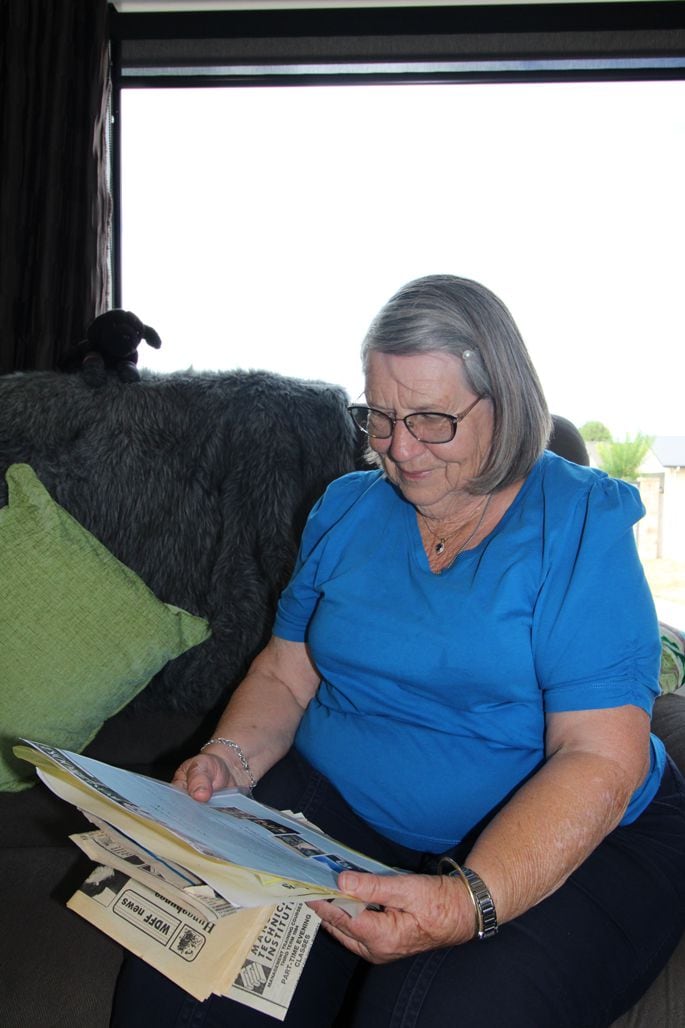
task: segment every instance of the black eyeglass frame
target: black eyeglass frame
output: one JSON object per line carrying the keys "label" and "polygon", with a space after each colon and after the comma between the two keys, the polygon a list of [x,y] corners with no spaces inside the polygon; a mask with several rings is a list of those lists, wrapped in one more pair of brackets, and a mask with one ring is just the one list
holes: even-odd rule
{"label": "black eyeglass frame", "polygon": [[[431,445],[441,445],[453,441],[459,424],[485,396],[479,395],[465,410],[459,413],[452,415],[437,411],[422,411],[410,413],[401,418],[396,418],[384,412],[367,405],[353,404],[346,408],[358,427],[369,437],[384,440],[391,439],[397,423],[402,422],[411,435],[418,441]],[[438,442],[422,439],[411,426],[410,419],[419,416],[431,416],[439,416],[450,421],[451,433],[449,437]],[[370,432],[359,423],[352,412],[357,410],[366,412],[378,414],[387,419],[391,426],[388,436]]]}

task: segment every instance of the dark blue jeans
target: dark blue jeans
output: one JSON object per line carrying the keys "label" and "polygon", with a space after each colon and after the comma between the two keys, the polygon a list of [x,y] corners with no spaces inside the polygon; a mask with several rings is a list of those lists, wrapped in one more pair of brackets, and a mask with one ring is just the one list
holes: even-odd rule
{"label": "dark blue jeans", "polygon": [[[656,798],[636,822],[613,831],[559,890],[519,918],[503,926],[495,939],[426,953],[382,966],[368,966],[320,930],[283,1024],[300,1028],[478,1028],[485,1023],[490,1028],[605,1028],[636,1002],[661,970],[685,929],[685,780],[670,762]],[[254,795],[275,808],[298,810],[332,836],[390,865],[414,871],[431,871],[436,858],[399,846],[379,835],[354,814],[330,783],[293,752],[264,777]],[[200,1004],[141,961],[128,956],[122,969],[114,1001],[112,1028],[269,1028],[278,1022],[229,999],[215,996]]]}

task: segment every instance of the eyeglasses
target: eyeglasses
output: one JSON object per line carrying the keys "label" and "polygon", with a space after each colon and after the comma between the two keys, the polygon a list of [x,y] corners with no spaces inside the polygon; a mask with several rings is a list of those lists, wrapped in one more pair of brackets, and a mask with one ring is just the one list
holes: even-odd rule
{"label": "eyeglasses", "polygon": [[431,444],[440,444],[452,441],[456,434],[458,425],[483,397],[479,396],[463,412],[453,415],[431,411],[411,413],[401,418],[395,418],[379,410],[363,405],[352,405],[347,408],[358,427],[366,434],[374,438],[383,440],[391,438],[396,424],[401,421],[413,437],[419,441]]}

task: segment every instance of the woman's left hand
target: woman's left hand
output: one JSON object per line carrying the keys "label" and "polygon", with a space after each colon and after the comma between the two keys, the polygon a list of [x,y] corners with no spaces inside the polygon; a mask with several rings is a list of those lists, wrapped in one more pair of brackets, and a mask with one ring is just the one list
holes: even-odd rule
{"label": "woman's left hand", "polygon": [[383,909],[365,909],[353,918],[340,908],[326,901],[318,901],[310,904],[322,921],[322,927],[348,949],[374,964],[381,964],[427,950],[467,942],[474,934],[474,911],[469,895],[460,880],[444,876],[410,875],[386,876],[345,871],[338,878],[338,888],[347,895]]}

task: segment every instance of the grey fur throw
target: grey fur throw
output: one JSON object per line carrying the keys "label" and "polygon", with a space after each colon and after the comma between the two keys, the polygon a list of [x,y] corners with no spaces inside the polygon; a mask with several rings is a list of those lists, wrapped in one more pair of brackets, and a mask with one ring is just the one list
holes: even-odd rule
{"label": "grey fur throw", "polygon": [[29,463],[55,500],[145,581],[159,598],[208,618],[213,637],[167,665],[134,702],[141,709],[161,709],[200,714],[220,708],[269,634],[278,596],[289,576],[307,511],[332,479],[355,467],[356,435],[345,409],[347,398],[342,388],[321,383],[300,381],[262,371],[217,373],[159,375],[144,371],[140,384],[123,384],[113,376],[102,390],[90,390],[80,376],[41,371],[0,376],[0,507],[7,502],[5,469],[14,462]]}

